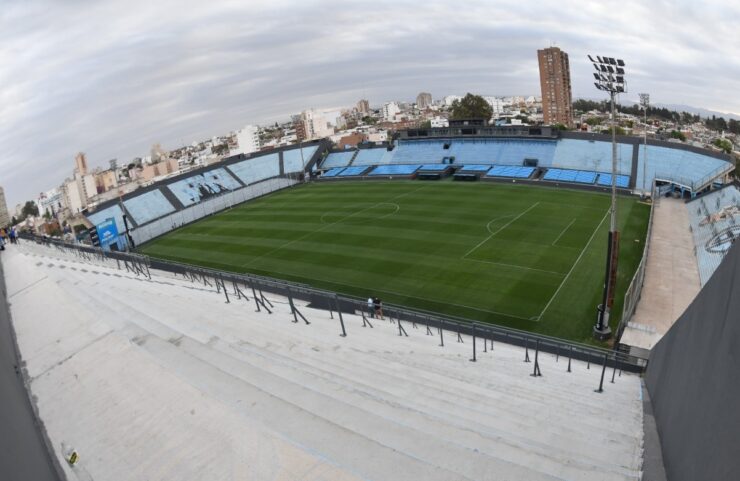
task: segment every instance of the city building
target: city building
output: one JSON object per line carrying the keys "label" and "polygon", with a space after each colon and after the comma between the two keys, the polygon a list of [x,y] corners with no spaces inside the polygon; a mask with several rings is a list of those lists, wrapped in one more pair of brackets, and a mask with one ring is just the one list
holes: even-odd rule
{"label": "city building", "polygon": [[337,118],[340,117],[340,112],[333,110],[323,111],[312,109],[303,112],[301,116],[305,138],[300,140],[310,140],[320,138],[328,137],[334,134],[337,122]]}
{"label": "city building", "polygon": [[359,144],[367,141],[367,135],[359,132],[351,132],[341,137],[336,141],[336,145],[340,148],[348,148],[355,147]]}
{"label": "city building", "polygon": [[75,157],[75,171],[82,175],[87,174],[87,165],[86,156],[84,152],[79,152]]}
{"label": "city building", "polygon": [[422,92],[417,95],[416,100],[416,104],[418,109],[423,110],[431,107],[432,103],[432,95],[426,92]]}
{"label": "city building", "polygon": [[568,54],[556,47],[538,50],[538,57],[542,98],[542,107],[545,124],[563,124],[569,127],[573,125],[571,83]]}
{"label": "city building", "polygon": [[11,220],[7,207],[4,191],[2,187],[0,187],[0,229],[9,225]]}
{"label": "city building", "polygon": [[369,102],[365,99],[361,99],[361,100],[357,102],[356,108],[359,114],[360,113],[366,115],[370,112]]}
{"label": "city building", "polygon": [[98,194],[106,192],[118,186],[117,171],[109,169],[102,171],[98,169],[94,173],[94,177],[96,185],[96,191]]}
{"label": "city building", "polygon": [[461,96],[455,95],[447,95],[449,96],[445,96],[443,100],[444,104],[446,107],[450,107],[455,100],[461,100],[462,98]]}
{"label": "city building", "polygon": [[54,217],[61,211],[63,206],[62,192],[59,188],[55,188],[40,194],[37,200],[37,205],[39,210],[39,214],[43,216],[48,212],[49,216]]}
{"label": "city building", "polygon": [[447,118],[445,118],[437,116],[431,119],[430,120],[430,124],[432,128],[436,128],[447,127],[449,126],[449,122]]}
{"label": "city building", "polygon": [[399,105],[395,102],[389,102],[385,104],[384,103],[382,111],[384,120],[391,122],[395,120],[395,117],[400,111]]}
{"label": "city building", "polygon": [[260,147],[259,128],[255,125],[250,124],[239,130],[236,134],[238,146],[235,152],[231,155],[241,153],[247,154],[259,151]]}

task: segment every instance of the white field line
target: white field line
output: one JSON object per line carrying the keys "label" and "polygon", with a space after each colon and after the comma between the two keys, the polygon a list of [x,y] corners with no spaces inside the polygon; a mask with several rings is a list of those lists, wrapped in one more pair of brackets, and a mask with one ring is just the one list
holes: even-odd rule
{"label": "white field line", "polygon": [[517,265],[497,262],[485,260],[475,259],[471,259],[467,258],[463,260],[473,262],[477,262],[501,266],[533,271],[556,275],[561,277],[565,275],[565,274],[558,272],[528,267]]}
{"label": "white field line", "polygon": [[597,226],[575,262],[549,301],[536,319],[539,321],[543,315],[549,307],[563,286],[567,281],[575,268],[580,261],[583,255],[586,251],[602,224],[609,214],[609,210],[608,209],[601,221]]}
{"label": "white field line", "polygon": [[[265,253],[241,265],[241,267],[246,267],[265,257],[304,239],[326,228],[339,223],[355,215],[383,204],[390,204],[397,205],[387,201],[383,201],[364,208],[347,215],[334,222],[322,225],[322,226],[280,246]],[[398,195],[391,198],[390,201],[394,200],[418,191],[432,184],[428,184],[418,188]],[[394,214],[399,210],[397,210],[390,214]]]}
{"label": "white field line", "polygon": [[551,244],[553,247],[562,236],[573,224],[576,220],[575,217],[558,236]]}
{"label": "white field line", "polygon": [[[465,259],[469,255],[494,236],[501,231],[510,225],[529,211],[538,205],[541,202],[537,202],[531,206],[527,209],[519,214],[511,220],[485,238],[479,243],[462,256],[461,259]],[[489,222],[486,227],[489,232],[490,232],[489,226],[491,222],[498,219],[507,217],[509,216],[502,216],[497,218],[490,221]]]}

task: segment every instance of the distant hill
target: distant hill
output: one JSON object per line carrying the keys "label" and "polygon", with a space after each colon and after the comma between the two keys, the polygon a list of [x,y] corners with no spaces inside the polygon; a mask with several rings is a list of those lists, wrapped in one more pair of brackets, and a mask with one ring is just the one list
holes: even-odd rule
{"label": "distant hill", "polygon": [[727,120],[731,119],[740,120],[740,115],[731,113],[714,111],[703,108],[696,107],[680,104],[655,104],[656,107],[660,107],[681,112],[685,111],[705,118],[714,116],[718,117],[722,117]]}

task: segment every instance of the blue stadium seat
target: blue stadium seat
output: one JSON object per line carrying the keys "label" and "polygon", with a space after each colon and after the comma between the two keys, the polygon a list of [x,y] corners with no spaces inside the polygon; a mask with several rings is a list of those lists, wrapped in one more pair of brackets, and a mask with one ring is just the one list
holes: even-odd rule
{"label": "blue stadium seat", "polygon": [[239,179],[247,185],[280,175],[280,169],[278,153],[274,153],[249,159],[233,164],[227,166],[227,169],[234,173]]}
{"label": "blue stadium seat", "polygon": [[455,156],[455,164],[483,164],[522,165],[525,159],[536,159],[541,167],[551,165],[557,141],[553,140],[529,140],[507,139],[456,139],[451,141],[447,156]]}
{"label": "blue stadium seat", "polygon": [[[578,170],[607,172],[612,170],[612,147],[611,142],[568,139],[561,139],[557,144],[552,161],[552,167],[570,170]],[[632,145],[619,143],[617,147],[618,161],[618,173],[627,175],[631,173],[633,149]]]}
{"label": "blue stadium seat", "polygon": [[385,148],[375,148],[371,149],[359,149],[352,165],[378,165],[391,163],[393,151],[389,151]]}
{"label": "blue stadium seat", "polygon": [[379,175],[411,175],[419,169],[420,165],[382,165],[373,169],[373,170],[368,174],[372,176]]}
{"label": "blue stadium seat", "polygon": [[532,174],[536,168],[531,167],[515,166],[494,166],[487,172],[487,176],[492,177],[524,178],[529,178]]}
{"label": "blue stadium seat", "polygon": [[[612,175],[610,174],[600,173],[597,184],[603,186],[611,186],[612,180]],[[617,175],[616,179],[616,183],[617,187],[624,188],[629,188],[629,176],[625,175]]]}
{"label": "blue stadium seat", "polygon": [[643,170],[645,170],[644,183],[645,189],[649,190],[655,178],[683,185],[688,188],[696,191],[716,178],[720,177],[732,169],[732,164],[724,160],[686,150],[675,148],[662,147],[647,145],[647,162],[645,166],[645,146],[639,146],[639,157],[636,184],[636,188],[643,190]]}
{"label": "blue stadium seat", "polygon": [[330,153],[322,163],[322,168],[345,167],[349,165],[355,153],[354,149],[353,151],[337,152]]}
{"label": "blue stadium seat", "polygon": [[334,177],[336,176],[344,170],[344,167],[336,167],[338,168],[333,168],[327,171],[322,174],[322,177]]}
{"label": "blue stadium seat", "polygon": [[131,215],[133,219],[139,226],[158,218],[171,213],[175,211],[175,209],[162,193],[160,190],[156,189],[137,196],[124,201],[124,205],[126,209]]}
{"label": "blue stadium seat", "polygon": [[170,183],[166,186],[178,199],[185,207],[189,206],[211,197],[217,196],[229,191],[243,187],[223,168],[217,168],[212,170]]}
{"label": "blue stadium seat", "polygon": [[686,204],[689,214],[690,222],[694,243],[700,278],[702,286],[706,284],[723,259],[732,242],[728,242],[718,245],[710,245],[713,239],[722,238],[729,239],[732,235],[737,236],[740,232],[740,216],[737,215],[723,218],[714,215],[713,222],[707,222],[709,216],[719,213],[723,208],[735,206],[740,208],[740,191],[736,186],[732,185],[722,189],[706,194]]}
{"label": "blue stadium seat", "polygon": [[369,168],[366,166],[353,166],[342,169],[342,171],[337,174],[341,177],[348,176],[356,176],[361,175]]}
{"label": "blue stadium seat", "polygon": [[587,184],[592,184],[597,180],[598,173],[589,171],[569,170],[553,168],[549,168],[542,180],[562,182],[582,183]]}
{"label": "blue stadium seat", "polygon": [[311,159],[318,148],[317,144],[284,151],[283,152],[283,164],[285,173],[301,172]]}

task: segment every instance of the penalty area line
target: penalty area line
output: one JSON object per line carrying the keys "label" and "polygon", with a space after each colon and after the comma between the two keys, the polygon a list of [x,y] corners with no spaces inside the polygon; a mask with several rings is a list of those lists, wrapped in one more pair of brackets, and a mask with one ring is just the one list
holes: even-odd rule
{"label": "penalty area line", "polygon": [[584,254],[590,245],[599,229],[606,219],[609,213],[609,208],[604,216],[593,232],[587,243],[582,250],[579,256],[573,264],[571,268],[561,283],[558,288],[550,299],[537,318],[538,322],[539,321],[551,304],[567,281]]}

